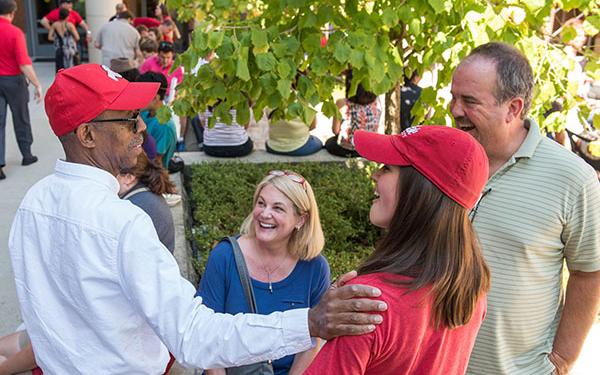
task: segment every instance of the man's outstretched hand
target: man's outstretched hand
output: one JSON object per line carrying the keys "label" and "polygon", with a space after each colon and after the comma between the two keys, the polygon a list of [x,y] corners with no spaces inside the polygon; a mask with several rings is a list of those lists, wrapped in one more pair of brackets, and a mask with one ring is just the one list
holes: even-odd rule
{"label": "man's outstretched hand", "polygon": [[360,297],[377,297],[381,295],[381,291],[373,287],[357,284],[344,286],[345,283],[357,276],[356,270],[341,276],[323,296],[317,306],[309,310],[308,315],[309,332],[312,337],[319,337],[328,340],[338,336],[349,335],[359,335],[375,331],[375,325],[381,323],[383,318],[375,312],[387,310],[385,302]]}

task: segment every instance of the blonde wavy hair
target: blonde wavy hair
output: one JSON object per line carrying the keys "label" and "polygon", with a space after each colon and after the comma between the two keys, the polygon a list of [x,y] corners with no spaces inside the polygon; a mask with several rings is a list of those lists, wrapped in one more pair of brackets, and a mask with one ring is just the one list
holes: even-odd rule
{"label": "blonde wavy hair", "polygon": [[[288,245],[288,250],[290,254],[297,257],[302,260],[310,260],[315,258],[321,253],[325,242],[320,220],[317,203],[311,186],[302,176],[297,173],[289,171],[285,171],[286,175],[267,175],[258,185],[255,191],[253,199],[253,210],[256,205],[260,193],[265,186],[270,185],[274,187],[287,197],[293,203],[297,216],[306,215],[305,223],[297,230],[293,230]],[[255,237],[255,224],[252,211],[245,219],[241,227],[240,232],[244,235],[253,238]],[[296,175],[305,181],[300,183],[292,179],[289,174]]]}

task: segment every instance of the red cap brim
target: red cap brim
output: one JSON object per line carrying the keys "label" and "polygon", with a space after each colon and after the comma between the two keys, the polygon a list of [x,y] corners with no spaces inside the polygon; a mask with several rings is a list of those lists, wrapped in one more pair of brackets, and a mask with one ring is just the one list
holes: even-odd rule
{"label": "red cap brim", "polygon": [[160,83],[152,82],[130,82],[126,87],[106,109],[111,110],[132,110],[141,109],[147,106],[157,93],[160,87]]}
{"label": "red cap brim", "polygon": [[354,131],[353,138],[354,146],[359,155],[369,160],[390,165],[406,166],[411,165],[410,161],[396,148],[392,142],[392,137],[394,136],[365,131],[360,131]]}

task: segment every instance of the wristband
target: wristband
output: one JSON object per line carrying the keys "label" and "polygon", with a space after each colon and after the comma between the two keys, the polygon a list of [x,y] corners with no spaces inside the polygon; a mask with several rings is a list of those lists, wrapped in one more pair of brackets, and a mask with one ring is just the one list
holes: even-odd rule
{"label": "wristband", "polygon": [[87,34],[92,34],[91,30],[87,30]]}

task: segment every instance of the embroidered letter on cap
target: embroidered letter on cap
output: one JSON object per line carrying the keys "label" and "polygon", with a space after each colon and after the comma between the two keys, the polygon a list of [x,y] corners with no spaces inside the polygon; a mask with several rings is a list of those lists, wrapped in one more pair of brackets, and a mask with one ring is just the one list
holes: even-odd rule
{"label": "embroidered letter on cap", "polygon": [[115,81],[118,81],[118,78],[122,78],[122,76],[120,74],[113,71],[108,67],[106,65],[102,65],[102,67],[107,73],[109,78],[110,78]]}
{"label": "embroidered letter on cap", "polygon": [[400,134],[402,137],[406,137],[412,134],[414,134],[418,132],[419,131],[419,127],[410,127],[406,129]]}

